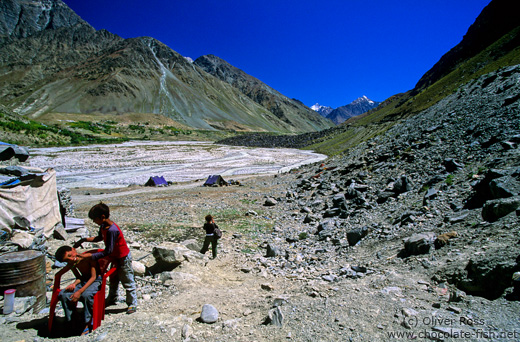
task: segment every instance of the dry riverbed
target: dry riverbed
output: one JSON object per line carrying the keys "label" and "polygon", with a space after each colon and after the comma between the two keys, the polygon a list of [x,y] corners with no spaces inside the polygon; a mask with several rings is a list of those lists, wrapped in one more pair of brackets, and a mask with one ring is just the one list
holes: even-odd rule
{"label": "dry riverbed", "polygon": [[252,174],[273,174],[287,171],[298,166],[323,160],[326,156],[308,151],[292,149],[253,148],[216,145],[210,142],[133,142],[111,145],[99,145],[76,147],[37,148],[31,149],[30,165],[43,168],[53,167],[57,172],[57,183],[70,188],[81,187],[109,189],[144,184],[150,176],[163,176],[169,182],[190,182],[204,179],[213,174],[219,174],[229,179]]}

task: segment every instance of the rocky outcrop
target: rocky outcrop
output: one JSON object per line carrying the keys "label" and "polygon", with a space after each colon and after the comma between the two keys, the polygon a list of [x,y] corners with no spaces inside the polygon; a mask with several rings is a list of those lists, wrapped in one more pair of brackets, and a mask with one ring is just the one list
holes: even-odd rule
{"label": "rocky outcrop", "polygon": [[24,38],[41,32],[47,30],[54,30],[65,27],[68,28],[78,25],[89,25],[76,14],[64,3],[60,0],[47,0],[43,1],[33,0],[28,1],[6,0],[0,3],[0,47],[2,42],[14,39]]}

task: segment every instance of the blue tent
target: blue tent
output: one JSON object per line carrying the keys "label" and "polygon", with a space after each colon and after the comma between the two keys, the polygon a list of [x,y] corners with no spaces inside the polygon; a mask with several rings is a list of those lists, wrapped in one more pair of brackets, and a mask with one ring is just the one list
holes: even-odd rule
{"label": "blue tent", "polygon": [[153,176],[149,178],[149,179],[145,184],[145,186],[168,186],[168,182],[165,180],[163,176]]}
{"label": "blue tent", "polygon": [[210,175],[204,184],[204,186],[219,186],[228,185],[228,183],[219,175]]}

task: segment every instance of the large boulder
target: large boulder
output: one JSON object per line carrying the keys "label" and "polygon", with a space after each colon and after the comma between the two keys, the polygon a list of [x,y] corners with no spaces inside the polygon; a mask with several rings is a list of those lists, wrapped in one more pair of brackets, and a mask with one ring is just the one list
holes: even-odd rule
{"label": "large boulder", "polygon": [[520,207],[520,196],[506,198],[487,201],[484,205],[482,209],[482,215],[483,219],[489,222],[493,222],[507,215],[516,210]]}
{"label": "large boulder", "polygon": [[434,242],[436,239],[436,234],[432,232],[422,233],[414,234],[404,240],[404,251],[407,256],[413,255],[428,254],[434,246]]}
{"label": "large boulder", "polygon": [[504,293],[505,289],[511,286],[511,281],[513,273],[518,270],[518,267],[514,253],[506,249],[504,250],[497,250],[489,251],[488,255],[472,258],[466,266],[467,275],[456,284],[458,288],[464,291],[468,294],[481,296],[491,300],[499,298]]}
{"label": "large boulder", "polygon": [[367,226],[364,226],[360,228],[353,229],[347,232],[347,240],[350,246],[353,246],[357,244],[360,240],[366,236],[367,236],[369,231]]}
{"label": "large boulder", "polygon": [[273,244],[268,244],[267,246],[266,253],[266,257],[276,257],[282,255],[282,250],[277,246]]}
{"label": "large boulder", "polygon": [[399,194],[407,192],[411,190],[412,190],[412,186],[411,182],[406,175],[402,175],[398,180],[396,180],[393,186],[393,191],[397,194]]}
{"label": "large boulder", "polygon": [[182,244],[170,242],[165,242],[158,246],[153,248],[152,253],[155,259],[156,264],[150,267],[149,270],[152,274],[160,273],[166,271],[170,271],[179,266],[182,262],[187,261],[199,260],[203,258],[203,255],[201,253],[191,250]]}

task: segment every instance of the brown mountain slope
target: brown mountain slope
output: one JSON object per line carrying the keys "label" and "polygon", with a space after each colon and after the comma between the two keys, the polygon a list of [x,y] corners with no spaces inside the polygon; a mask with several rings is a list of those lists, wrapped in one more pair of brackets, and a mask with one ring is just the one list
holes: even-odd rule
{"label": "brown mountain slope", "polygon": [[147,37],[123,39],[104,30],[97,31],[83,21],[60,0],[34,0],[30,1],[10,0],[0,4],[4,11],[0,17],[0,104],[17,113],[34,118],[43,118],[58,113],[62,116],[69,114],[73,120],[75,114],[100,114],[139,113],[143,115],[160,114],[191,128],[204,129],[232,129],[288,133],[312,131],[330,127],[332,123],[313,113],[303,105],[293,103],[274,90],[270,102],[284,104],[276,106],[276,111],[257,103],[234,87],[207,73],[168,47],[152,38]]}
{"label": "brown mountain slope", "polygon": [[198,66],[210,74],[231,85],[260,105],[268,110],[282,120],[292,125],[305,125],[306,131],[312,131],[327,128],[332,126],[332,122],[326,119],[301,103],[285,96],[254,77],[235,67],[219,57],[212,55],[206,55],[200,57],[195,60],[194,64]]}

